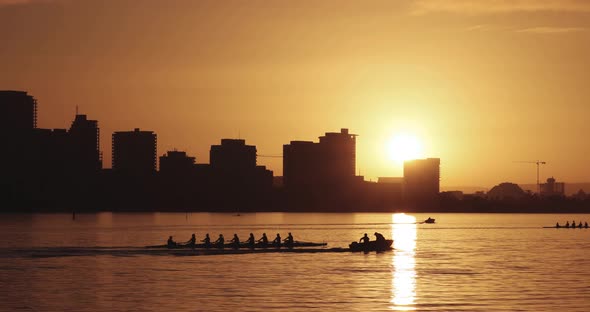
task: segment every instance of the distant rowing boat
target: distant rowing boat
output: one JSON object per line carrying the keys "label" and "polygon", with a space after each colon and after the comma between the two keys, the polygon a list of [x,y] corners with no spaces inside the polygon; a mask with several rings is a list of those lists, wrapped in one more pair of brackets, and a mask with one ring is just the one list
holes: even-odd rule
{"label": "distant rowing boat", "polygon": [[270,243],[268,244],[264,244],[258,243],[253,245],[243,242],[237,246],[233,243],[228,243],[223,245],[223,247],[215,244],[208,244],[210,245],[203,244],[187,245],[189,244],[165,245],[160,245],[146,246],[146,248],[156,248],[179,249],[213,249],[220,248],[241,249],[248,248],[253,249],[276,248],[288,248],[311,247],[319,247],[326,246],[328,243],[320,243],[308,242],[296,241],[291,244],[287,244],[283,243],[279,245],[274,244]]}
{"label": "distant rowing boat", "polygon": [[542,228],[560,229],[588,229],[588,227],[586,226],[568,226],[570,227],[562,226],[546,226]]}

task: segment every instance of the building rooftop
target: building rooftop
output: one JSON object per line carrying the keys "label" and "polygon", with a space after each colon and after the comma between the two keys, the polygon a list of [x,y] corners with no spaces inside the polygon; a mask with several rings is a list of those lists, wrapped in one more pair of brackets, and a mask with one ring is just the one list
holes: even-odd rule
{"label": "building rooftop", "polygon": [[134,133],[149,134],[153,134],[154,132],[152,131],[140,130],[140,128],[136,128],[132,131],[116,131],[113,133],[118,134],[130,134]]}
{"label": "building rooftop", "polygon": [[28,95],[26,91],[22,91],[8,90],[0,90],[0,95]]}

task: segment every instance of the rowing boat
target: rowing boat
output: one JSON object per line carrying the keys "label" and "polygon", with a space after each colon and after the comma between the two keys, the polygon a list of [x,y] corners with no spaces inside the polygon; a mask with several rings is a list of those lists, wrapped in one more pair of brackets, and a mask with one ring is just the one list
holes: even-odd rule
{"label": "rowing boat", "polygon": [[554,226],[546,226],[542,228],[560,229],[588,229],[588,227],[584,226],[568,226],[570,227],[562,226],[558,226],[560,227]]}
{"label": "rowing boat", "polygon": [[361,251],[365,252],[376,251],[383,251],[390,250],[392,249],[391,245],[393,244],[393,240],[384,240],[382,241],[370,241],[367,243],[363,243],[353,242],[349,245],[349,249],[352,251]]}
{"label": "rowing boat", "polygon": [[166,245],[160,245],[146,246],[146,248],[157,248],[180,249],[211,249],[220,248],[218,249],[227,248],[239,249],[244,248],[256,249],[263,248],[280,248],[282,247],[287,248],[310,247],[319,247],[326,246],[328,243],[318,243],[310,242],[296,241],[291,244],[284,243],[279,245],[271,243],[266,244],[258,243],[251,245],[245,242],[240,243],[238,247],[235,243],[227,243],[222,246],[215,244],[196,244],[192,245],[188,244]]}

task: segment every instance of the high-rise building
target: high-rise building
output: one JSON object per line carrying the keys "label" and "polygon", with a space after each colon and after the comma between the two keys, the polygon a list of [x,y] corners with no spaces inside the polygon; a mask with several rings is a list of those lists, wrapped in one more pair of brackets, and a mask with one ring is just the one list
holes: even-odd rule
{"label": "high-rise building", "polygon": [[428,158],[426,159],[420,159],[405,161],[404,164],[404,175],[406,195],[408,199],[421,201],[424,200],[431,200],[439,194],[440,190],[440,158]]}
{"label": "high-rise building", "polygon": [[326,170],[325,174],[330,177],[339,178],[351,177],[355,175],[356,155],[356,135],[350,134],[348,129],[341,129],[341,132],[327,133],[323,136],[319,137],[319,144],[322,155],[319,156],[324,159],[323,160]]}
{"label": "high-rise building", "polygon": [[102,167],[102,163],[99,146],[100,134],[97,120],[88,120],[86,115],[76,115],[68,132],[69,136],[71,156],[71,166],[78,172],[90,173],[99,171]]}
{"label": "high-rise building", "polygon": [[317,175],[321,170],[321,163],[318,159],[318,155],[321,155],[319,144],[309,141],[291,141],[290,144],[285,144],[283,147],[283,182],[284,186],[291,187],[309,185],[313,184]]}
{"label": "high-rise building", "polygon": [[35,99],[26,92],[20,91],[0,91],[0,140],[2,144],[0,155],[0,166],[2,166],[2,172],[0,175],[0,182],[4,180],[12,182],[18,179],[33,181],[32,177],[36,177],[45,164],[46,155],[41,153],[44,149],[39,148],[39,143],[48,144],[47,142],[41,141],[36,128],[36,119],[37,103]]}
{"label": "high-rise building", "polygon": [[141,131],[137,128],[133,131],[123,131],[113,133],[112,140],[112,167],[113,171],[134,175],[148,175],[153,174],[156,170],[157,137],[155,133],[151,131]]}
{"label": "high-rise building", "polygon": [[349,133],[348,129],[341,129],[340,133],[327,133],[319,138],[319,143],[307,141],[293,141],[283,146],[283,165],[284,185],[288,187],[311,186],[321,184],[336,184],[348,181],[355,177],[356,149],[356,135]]}
{"label": "high-rise building", "polygon": [[273,173],[264,166],[257,166],[257,151],[256,146],[250,145],[246,145],[245,140],[239,139],[221,139],[221,145],[212,145],[210,152],[210,162],[212,171],[212,175],[219,185],[231,188],[244,190],[249,189],[267,190],[272,187]]}
{"label": "high-rise building", "polygon": [[186,176],[190,174],[195,168],[195,157],[191,157],[187,156],[186,152],[178,151],[168,151],[167,154],[160,156],[160,161],[159,165],[160,173],[164,175],[171,176]]}
{"label": "high-rise building", "polygon": [[37,121],[37,100],[23,91],[0,91],[0,132],[4,133],[7,131],[19,131],[35,129]]}
{"label": "high-rise building", "polygon": [[256,167],[257,155],[256,146],[248,145],[245,144],[245,140],[239,139],[221,139],[221,145],[212,145],[210,151],[210,160],[211,166],[215,169],[219,169],[229,171],[236,171],[247,170]]}

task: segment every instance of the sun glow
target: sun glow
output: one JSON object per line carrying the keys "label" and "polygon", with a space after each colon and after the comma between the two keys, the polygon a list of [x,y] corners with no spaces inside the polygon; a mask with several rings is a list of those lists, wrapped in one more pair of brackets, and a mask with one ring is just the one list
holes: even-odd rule
{"label": "sun glow", "polygon": [[388,155],[390,159],[396,162],[403,162],[407,160],[415,159],[423,157],[423,148],[421,143],[419,139],[415,136],[406,133],[402,133],[395,136],[388,142],[387,149]]}

